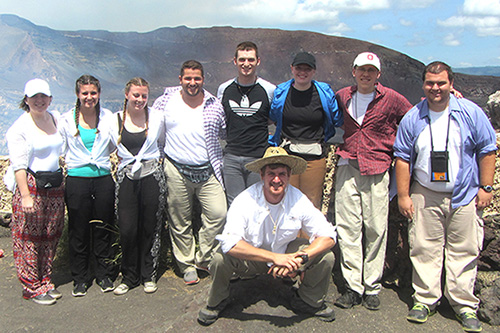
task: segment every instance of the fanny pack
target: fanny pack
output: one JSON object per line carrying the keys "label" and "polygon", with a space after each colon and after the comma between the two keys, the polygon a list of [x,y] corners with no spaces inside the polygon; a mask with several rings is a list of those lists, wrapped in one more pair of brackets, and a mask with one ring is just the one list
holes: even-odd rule
{"label": "fanny pack", "polygon": [[212,165],[208,162],[202,165],[189,165],[183,164],[176,162],[167,156],[168,160],[173,164],[180,173],[190,181],[194,183],[199,183],[207,181],[213,173]]}
{"label": "fanny pack", "polygon": [[321,156],[323,151],[321,143],[315,142],[307,142],[288,139],[284,137],[281,147],[286,148],[291,152],[299,154],[310,155]]}
{"label": "fanny pack", "polygon": [[159,164],[158,160],[154,159],[151,160],[141,161],[141,167],[138,171],[134,172],[132,172],[133,163],[129,164],[126,166],[124,168],[125,175],[131,180],[136,180],[141,179],[154,173],[157,168],[159,168]]}
{"label": "fanny pack", "polygon": [[63,180],[63,175],[61,167],[55,171],[39,171],[35,172],[28,168],[27,171],[34,176],[36,183],[37,189],[48,189],[58,187],[62,184]]}

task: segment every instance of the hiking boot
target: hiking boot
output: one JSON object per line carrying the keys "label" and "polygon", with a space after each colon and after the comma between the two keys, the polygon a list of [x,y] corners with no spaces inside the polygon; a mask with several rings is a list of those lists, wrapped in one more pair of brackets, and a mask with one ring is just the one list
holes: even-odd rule
{"label": "hiking boot", "polygon": [[88,287],[86,283],[79,283],[75,284],[72,292],[72,296],[77,297],[85,296],[87,293],[87,291]]}
{"label": "hiking boot", "polygon": [[362,304],[366,309],[373,310],[379,310],[380,308],[380,301],[378,295],[365,295],[363,300]]}
{"label": "hiking boot", "polygon": [[51,305],[56,303],[56,299],[51,297],[46,293],[45,293],[36,296],[30,299],[37,304],[44,305]]}
{"label": "hiking boot", "polygon": [[158,288],[156,283],[152,281],[149,281],[144,283],[144,292],[147,293],[152,293],[156,292]]}
{"label": "hiking boot", "polygon": [[212,307],[208,306],[208,305],[200,310],[197,319],[200,324],[207,326],[212,324],[218,319],[221,312],[226,308],[229,303],[229,298],[226,298],[217,305],[218,306]]}
{"label": "hiking boot", "polygon": [[424,323],[427,321],[428,317],[432,316],[435,312],[436,311],[431,311],[428,306],[422,303],[416,303],[413,307],[409,312],[406,318],[408,321],[418,323]]}
{"label": "hiking boot", "polygon": [[361,295],[354,291],[350,289],[346,289],[348,290],[336,300],[335,305],[340,307],[346,309],[352,308],[353,306],[361,304],[362,299]]}
{"label": "hiking boot", "polygon": [[114,285],[110,278],[107,278],[107,277],[102,280],[98,282],[98,284],[100,287],[102,292],[106,293],[114,290]]}
{"label": "hiking boot", "polygon": [[456,315],[457,319],[461,321],[462,327],[465,332],[481,332],[482,330],[481,324],[477,317],[476,313],[471,311],[466,311]]}
{"label": "hiking boot", "polygon": [[63,296],[62,293],[58,291],[58,290],[54,288],[54,289],[49,290],[47,293],[48,295],[54,299],[58,299],[62,297]]}
{"label": "hiking boot", "polygon": [[124,283],[122,283],[112,291],[116,295],[121,295],[126,294],[129,290],[130,289],[129,286]]}
{"label": "hiking boot", "polygon": [[291,298],[290,305],[293,311],[298,314],[308,314],[313,315],[319,319],[323,321],[330,322],[335,320],[335,313],[333,309],[324,303],[319,307],[314,307],[310,305],[303,301],[297,293],[294,293]]}
{"label": "hiking boot", "polygon": [[198,284],[199,280],[196,270],[192,270],[194,271],[189,271],[185,273],[184,274],[183,279],[185,283],[185,284],[190,285]]}

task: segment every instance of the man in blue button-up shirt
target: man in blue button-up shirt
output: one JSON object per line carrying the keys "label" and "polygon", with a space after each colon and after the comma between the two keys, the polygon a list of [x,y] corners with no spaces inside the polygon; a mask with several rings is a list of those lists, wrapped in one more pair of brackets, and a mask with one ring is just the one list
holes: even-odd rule
{"label": "man in blue button-up shirt", "polygon": [[445,269],[445,296],[461,321],[464,330],[471,332],[481,331],[481,326],[475,313],[480,302],[473,292],[477,268],[476,261],[482,245],[483,233],[481,217],[483,209],[491,203],[496,145],[495,132],[483,111],[475,104],[465,99],[458,99],[449,93],[453,86],[453,73],[448,65],[441,62],[433,62],[426,67],[423,74],[425,99],[409,111],[400,123],[394,147],[396,159],[396,171],[399,211],[410,220],[409,228],[410,256],[413,266],[414,305],[406,318],[411,322],[424,323],[432,313],[441,297],[441,277]]}

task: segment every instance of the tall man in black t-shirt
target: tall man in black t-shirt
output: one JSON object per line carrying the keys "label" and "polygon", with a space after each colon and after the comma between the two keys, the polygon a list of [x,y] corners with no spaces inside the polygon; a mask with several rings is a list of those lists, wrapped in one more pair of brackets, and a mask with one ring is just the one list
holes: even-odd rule
{"label": "tall man in black t-shirt", "polygon": [[258,54],[258,49],[255,43],[247,41],[241,43],[237,46],[233,62],[237,66],[238,76],[220,85],[218,89],[217,97],[221,100],[226,114],[227,134],[227,143],[224,154],[224,165],[223,172],[228,203],[229,206],[234,198],[246,188],[260,180],[259,175],[248,171],[245,165],[263,156],[268,144],[268,118],[270,106],[273,97],[275,86],[267,81],[257,76],[256,71],[260,63],[260,58]]}

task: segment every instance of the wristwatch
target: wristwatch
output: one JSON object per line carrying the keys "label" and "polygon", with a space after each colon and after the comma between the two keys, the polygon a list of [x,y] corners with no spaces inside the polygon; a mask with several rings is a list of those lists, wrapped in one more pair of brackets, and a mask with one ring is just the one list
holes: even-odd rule
{"label": "wristwatch", "polygon": [[309,260],[309,256],[308,254],[304,254],[299,256],[302,260],[302,265],[306,264]]}
{"label": "wristwatch", "polygon": [[493,187],[490,185],[483,185],[479,187],[482,188],[485,192],[490,193],[493,191]]}

